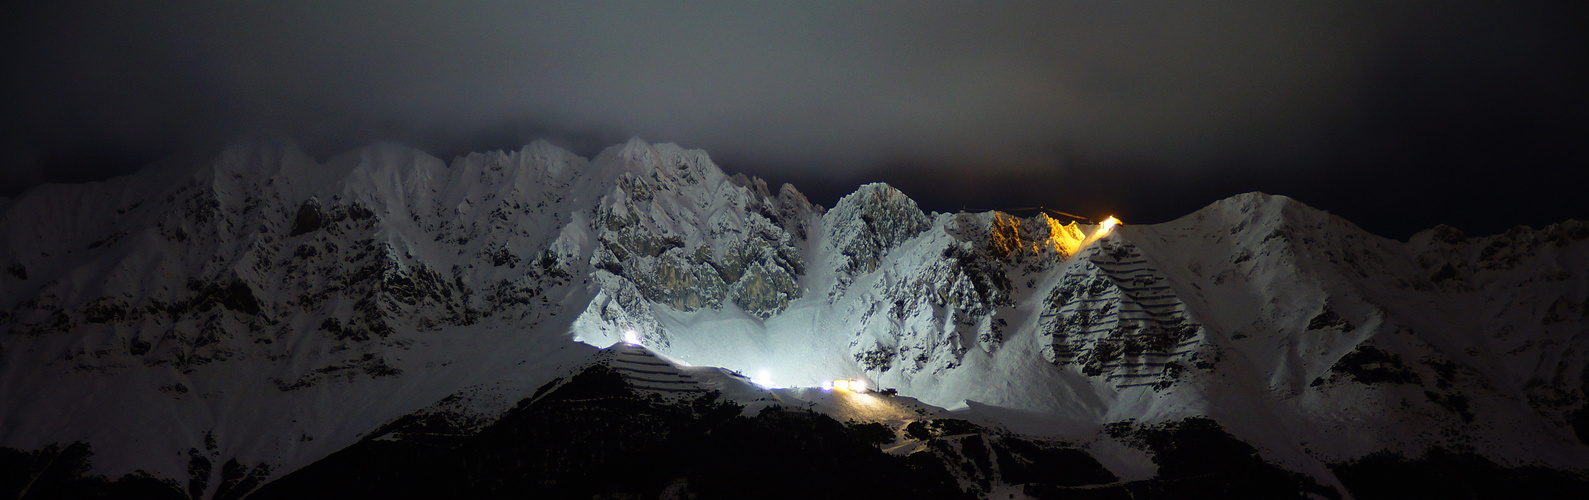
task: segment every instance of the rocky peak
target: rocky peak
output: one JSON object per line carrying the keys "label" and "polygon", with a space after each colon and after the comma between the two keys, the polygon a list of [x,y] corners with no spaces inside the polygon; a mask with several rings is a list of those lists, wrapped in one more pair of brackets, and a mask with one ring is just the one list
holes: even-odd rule
{"label": "rocky peak", "polygon": [[[0,216],[0,379],[6,416],[3,445],[39,450],[32,437],[93,442],[97,466],[119,474],[143,468],[158,477],[185,477],[191,462],[184,449],[286,472],[363,439],[364,433],[452,394],[459,405],[501,410],[557,375],[536,363],[566,363],[576,340],[607,347],[629,329],[655,354],[752,373],[764,367],[782,384],[811,387],[836,377],[857,377],[933,404],[975,403],[1060,416],[1078,433],[1134,417],[1143,425],[1203,414],[1305,472],[1383,449],[1371,436],[1414,436],[1400,451],[1427,444],[1458,445],[1498,457],[1562,456],[1561,463],[1588,464],[1575,435],[1589,435],[1584,356],[1586,225],[1578,221],[1484,237],[1460,237],[1441,229],[1404,244],[1369,235],[1348,222],[1288,198],[1249,192],[1169,223],[1123,226],[1098,239],[1092,227],[1002,213],[927,214],[894,187],[870,183],[825,212],[788,184],[774,190],[758,178],[724,175],[703,152],[633,140],[589,161],[545,143],[442,161],[406,147],[377,144],[320,162],[285,147],[240,147],[174,177],[139,176],[83,186],[46,186],[13,199]],[[1446,263],[1467,287],[1437,285]],[[214,484],[227,473],[200,468],[195,476]],[[78,412],[86,400],[107,411]]]}
{"label": "rocky peak", "polygon": [[823,218],[827,239],[826,246],[834,250],[835,268],[843,277],[875,271],[880,261],[888,251],[929,228],[933,221],[918,208],[917,204],[902,192],[884,183],[865,184],[855,192],[845,196]]}

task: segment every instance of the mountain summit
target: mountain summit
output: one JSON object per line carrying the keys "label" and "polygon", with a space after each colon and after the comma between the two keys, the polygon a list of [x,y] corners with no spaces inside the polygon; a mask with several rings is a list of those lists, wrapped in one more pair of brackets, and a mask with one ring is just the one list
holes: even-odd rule
{"label": "mountain summit", "polygon": [[[1342,499],[1398,489],[1375,471],[1417,471],[1420,464],[1460,464],[1498,482],[1528,479],[1537,487],[1583,487],[1589,452],[1589,224],[1575,221],[1475,238],[1443,226],[1394,242],[1284,196],[1250,193],[1219,201],[1173,222],[1113,228],[1004,213],[928,213],[890,185],[867,184],[826,210],[793,188],[722,172],[704,152],[635,139],[586,159],[540,141],[516,151],[473,154],[446,162],[402,145],[378,144],[319,161],[290,146],[251,143],[232,146],[210,164],[169,167],[93,184],[40,186],[4,203],[0,220],[0,439],[18,496],[127,486],[192,498],[236,498],[328,487],[381,442],[446,442],[435,469],[513,475],[497,461],[529,449],[435,436],[518,436],[529,425],[580,425],[557,412],[592,411],[592,422],[628,429],[619,411],[579,401],[609,401],[668,422],[676,434],[633,436],[634,443],[694,443],[705,456],[727,456],[697,425],[744,426],[744,436],[821,436],[860,467],[917,477],[920,495],[1052,494],[1072,488],[1117,488],[1145,496],[1207,491],[1207,474],[1261,470],[1283,490]],[[745,492],[681,469],[624,492]],[[1188,469],[1176,443],[1230,452],[1229,470]],[[468,483],[474,493],[590,494],[511,483]],[[858,380],[897,396],[837,395],[817,388],[833,379]],[[1082,479],[1055,480],[1039,463],[1073,465]],[[554,481],[585,477],[548,465],[534,472]],[[616,453],[587,456],[594,468],[618,459]],[[80,470],[50,469],[63,456]]]}

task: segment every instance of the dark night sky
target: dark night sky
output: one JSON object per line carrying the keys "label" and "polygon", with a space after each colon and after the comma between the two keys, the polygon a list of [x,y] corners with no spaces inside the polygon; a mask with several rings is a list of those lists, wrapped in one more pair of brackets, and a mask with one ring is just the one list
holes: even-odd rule
{"label": "dark night sky", "polygon": [[633,136],[707,150],[725,169],[795,184],[825,206],[863,182],[883,179],[935,210],[1041,205],[1088,214],[1116,213],[1129,223],[1166,221],[1228,195],[1255,190],[1289,195],[1393,238],[1444,222],[1474,234],[1589,216],[1589,39],[1589,10],[1583,2],[1106,2],[820,3],[744,6],[737,2],[575,2],[553,5],[513,2],[294,2],[114,2],[6,2],[0,23],[0,196],[11,196],[41,182],[79,182],[123,174],[178,152],[207,150],[238,136],[288,136],[321,155],[379,140],[398,140],[445,158],[470,151],[512,148],[543,137],[587,155]]}

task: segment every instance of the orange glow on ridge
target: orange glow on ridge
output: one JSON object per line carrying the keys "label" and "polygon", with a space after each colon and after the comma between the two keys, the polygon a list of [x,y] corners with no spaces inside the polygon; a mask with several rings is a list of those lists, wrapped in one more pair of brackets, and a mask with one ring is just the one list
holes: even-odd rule
{"label": "orange glow on ridge", "polygon": [[1100,237],[1109,233],[1113,228],[1122,223],[1115,216],[1110,216],[1101,223],[1098,231],[1095,236],[1099,236]]}

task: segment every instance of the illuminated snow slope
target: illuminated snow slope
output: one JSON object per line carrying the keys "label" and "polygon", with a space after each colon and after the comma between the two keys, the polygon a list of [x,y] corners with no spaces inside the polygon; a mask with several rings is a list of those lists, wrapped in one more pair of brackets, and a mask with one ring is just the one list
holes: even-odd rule
{"label": "illuminated snow slope", "polygon": [[[1089,442],[1105,423],[1134,419],[1145,424],[1208,414],[1277,464],[1326,478],[1324,464],[1387,449],[1414,455],[1432,443],[1476,451],[1504,462],[1589,467],[1585,361],[1589,346],[1589,229],[1582,221],[1470,239],[1443,227],[1397,243],[1290,199],[1254,193],[1222,200],[1179,220],[1150,225],[1125,224],[1098,238],[1097,227],[995,213],[928,214],[886,184],[866,185],[825,211],[793,189],[722,173],[702,152],[633,140],[588,160],[540,142],[511,153],[472,154],[447,163],[407,147],[379,144],[319,162],[288,146],[241,144],[206,166],[169,165],[99,184],[42,186],[0,204],[0,445],[24,450],[81,440],[93,445],[95,473],[118,475],[140,468],[160,477],[187,477],[192,460],[235,461],[271,478],[340,450],[391,419],[443,403],[487,420],[632,331],[654,352],[691,365],[724,367],[786,388],[854,377],[930,404],[999,419],[1027,431]],[[872,418],[844,405],[815,406],[848,418]],[[1141,457],[1110,461],[1108,448],[1099,457],[1112,467],[1131,468]],[[740,400],[765,397],[751,388]]]}

